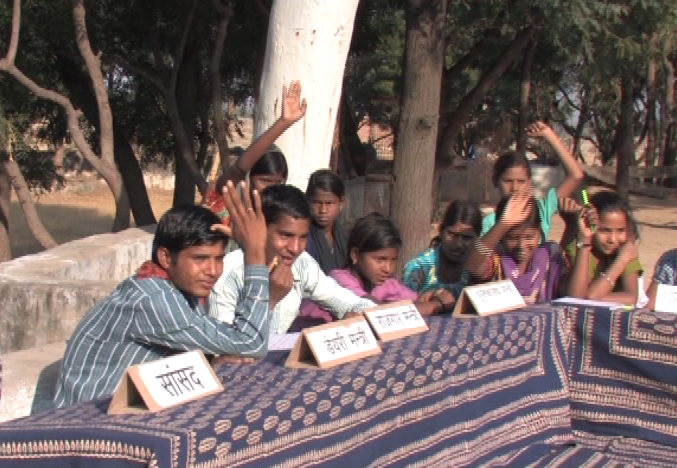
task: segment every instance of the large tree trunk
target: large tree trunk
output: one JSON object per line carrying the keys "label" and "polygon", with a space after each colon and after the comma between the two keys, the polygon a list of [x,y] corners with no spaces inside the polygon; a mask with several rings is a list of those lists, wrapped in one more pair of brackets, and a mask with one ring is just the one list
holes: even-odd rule
{"label": "large tree trunk", "polygon": [[0,151],[0,263],[12,259],[9,231],[10,210],[11,200],[11,180],[8,172],[5,166],[5,160],[8,156]]}
{"label": "large tree trunk", "polygon": [[[646,92],[647,96],[646,115],[646,125],[647,139],[645,153],[646,166],[650,167],[654,166],[656,159],[657,136],[656,115],[657,110],[656,87],[657,65],[655,57],[651,57],[647,69],[647,75]],[[656,35],[654,34],[651,40],[651,49],[653,54],[656,43]]]}
{"label": "large tree trunk", "polygon": [[435,166],[435,148],[437,140],[442,72],[444,67],[445,33],[447,0],[408,0],[407,5],[407,29],[405,59],[405,76],[403,102],[400,118],[394,168],[394,186],[391,192],[391,218],[401,230],[403,243],[398,262],[398,272],[404,264],[429,243],[433,190],[433,178]]}
{"label": "large tree trunk", "polygon": [[528,137],[526,129],[529,122],[529,115],[531,91],[532,82],[531,75],[535,53],[537,48],[538,36],[536,35],[528,45],[523,62],[522,68],[518,122],[516,149],[521,154],[526,154]]}
{"label": "large tree trunk", "polygon": [[328,167],[344,73],[358,0],[346,0],[327,2],[318,2],[314,0],[275,0],[270,15],[267,44],[255,122],[254,137],[258,136],[273,124],[280,114],[282,85],[297,79],[302,81],[304,95],[309,97],[305,120],[293,126],[278,139],[277,144],[288,158],[290,183],[304,189],[311,173],[318,169]]}
{"label": "large tree trunk", "polygon": [[475,109],[479,106],[486,95],[498,82],[533,37],[534,28],[527,28],[520,31],[506,48],[498,59],[482,77],[476,85],[461,101],[449,119],[442,133],[437,150],[437,159],[444,164],[453,160],[454,152],[454,147],[464,124]]}
{"label": "large tree trunk", "polygon": [[55,247],[58,245],[49,233],[42,223],[35,207],[30,191],[17,163],[10,156],[3,164],[10,177],[12,186],[16,194],[25,216],[29,228],[31,232],[43,248],[48,249]]}
{"label": "large tree trunk", "polygon": [[[658,166],[662,167],[665,163],[670,146],[670,132],[668,131],[675,118],[675,69],[673,64],[670,60],[669,55],[665,54],[663,62],[664,74],[664,92],[660,110],[661,119],[659,125],[659,145]],[[670,51],[672,46],[672,38],[668,37],[664,46],[664,51]]]}
{"label": "large tree trunk", "polygon": [[157,223],[150,201],[140,165],[128,138],[124,133],[123,129],[114,123],[115,133],[114,132],[115,149],[114,154],[116,163],[119,168],[130,203],[136,226],[152,225]]}
{"label": "large tree trunk", "polygon": [[621,98],[620,111],[616,138],[617,162],[616,188],[618,195],[627,201],[629,197],[629,187],[630,183],[629,174],[629,169],[635,157],[635,148],[633,128],[634,108],[633,92],[634,88],[632,73],[627,67],[623,72],[621,79]]}

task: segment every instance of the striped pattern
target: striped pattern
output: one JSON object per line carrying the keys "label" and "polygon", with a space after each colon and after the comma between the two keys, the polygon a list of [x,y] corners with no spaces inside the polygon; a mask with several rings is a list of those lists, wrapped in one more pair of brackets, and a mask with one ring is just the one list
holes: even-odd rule
{"label": "striped pattern", "polygon": [[656,265],[653,280],[658,284],[673,285],[671,286],[677,285],[677,248],[666,252],[661,256]]}
{"label": "striped pattern", "polygon": [[138,279],[131,277],[119,285],[113,293],[88,312],[79,324],[68,344],[58,382],[55,403],[58,408],[112,394],[128,366],[162,358],[177,351],[199,350],[216,355],[229,354],[261,357],[267,353],[268,323],[268,273],[265,265],[246,267],[242,299],[238,304],[232,324],[224,324],[208,316],[196,298],[186,296],[174,287],[171,282],[156,278]]}
{"label": "striped pattern", "polygon": [[[303,252],[296,260],[292,266],[292,272],[294,279],[293,289],[282,300],[277,303],[271,318],[270,333],[285,333],[299,313],[300,306],[303,299],[310,299],[339,319],[347,313],[352,311],[359,312],[375,305],[370,301],[359,297],[349,290],[342,287],[332,278],[325,275],[316,261],[307,252]],[[235,317],[236,306],[241,302],[244,289],[243,277],[244,265],[244,258],[242,250],[229,253],[224,260],[224,271],[212,291],[210,299],[210,316],[227,323],[232,323]]]}

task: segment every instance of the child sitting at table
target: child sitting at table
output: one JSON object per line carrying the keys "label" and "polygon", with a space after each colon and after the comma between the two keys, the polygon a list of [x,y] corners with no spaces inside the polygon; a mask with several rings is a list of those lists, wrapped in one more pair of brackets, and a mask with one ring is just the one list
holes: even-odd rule
{"label": "child sitting at table", "polygon": [[452,293],[455,298],[459,297],[462,290],[469,282],[469,276],[464,267],[467,256],[475,240],[480,234],[482,226],[482,213],[475,203],[457,200],[450,203],[444,214],[439,230],[439,235],[432,240],[431,247],[408,262],[404,268],[403,283],[411,289],[420,294],[444,288]]}
{"label": "child sitting at table", "polygon": [[637,303],[640,288],[638,278],[643,273],[635,243],[638,231],[636,223],[633,218],[629,207],[615,192],[603,191],[590,196],[590,206],[581,208],[578,218],[578,239],[570,242],[566,248],[566,252],[573,267],[567,294],[572,297],[622,303],[632,305]]}
{"label": "child sitting at table", "polygon": [[486,235],[476,240],[467,261],[467,268],[473,278],[479,282],[484,282],[510,279],[527,304],[546,302],[560,296],[560,286],[562,278],[567,276],[569,268],[565,258],[559,246],[553,242],[541,242],[542,236],[540,213],[536,201],[529,192],[519,192],[501,200],[497,208],[496,214],[498,221]]}
{"label": "child sitting at table", "polygon": [[659,259],[655,268],[653,278],[647,293],[649,300],[648,307],[652,310],[654,310],[657,296],[658,285],[677,286],[677,249],[666,251]]}

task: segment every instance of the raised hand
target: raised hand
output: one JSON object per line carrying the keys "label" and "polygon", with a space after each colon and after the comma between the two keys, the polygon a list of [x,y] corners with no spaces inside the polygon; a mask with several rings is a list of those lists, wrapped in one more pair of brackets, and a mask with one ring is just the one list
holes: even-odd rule
{"label": "raised hand", "polygon": [[531,215],[532,209],[536,209],[531,192],[529,191],[515,193],[510,196],[500,221],[503,225],[510,227],[516,226],[524,222]]}
{"label": "raised hand", "polygon": [[300,81],[291,81],[289,88],[283,85],[282,100],[282,111],[281,120],[290,125],[302,118],[305,115],[307,107],[307,103],[305,99],[301,99],[301,95],[302,87]]}
{"label": "raised hand", "polygon": [[638,257],[638,251],[634,241],[628,241],[619,248],[618,258],[626,264],[626,265]]}
{"label": "raised hand", "polygon": [[578,237],[580,241],[588,242],[593,237],[593,228],[598,222],[599,217],[597,211],[594,207],[582,207],[578,214]]}
{"label": "raised hand", "polygon": [[220,224],[211,227],[234,238],[243,249],[247,257],[252,255],[256,257],[256,261],[246,263],[265,264],[265,250],[267,238],[267,229],[265,219],[262,211],[260,195],[254,190],[252,196],[245,181],[241,182],[244,201],[240,196],[232,181],[228,181],[223,190],[224,201],[231,218],[231,226]]}
{"label": "raised hand", "polygon": [[541,121],[537,121],[527,126],[526,131],[528,136],[534,138],[547,138],[555,134],[550,126]]}
{"label": "raised hand", "polygon": [[559,198],[559,209],[560,213],[569,214],[576,214],[580,213],[580,212],[583,207],[575,200],[571,198]]}

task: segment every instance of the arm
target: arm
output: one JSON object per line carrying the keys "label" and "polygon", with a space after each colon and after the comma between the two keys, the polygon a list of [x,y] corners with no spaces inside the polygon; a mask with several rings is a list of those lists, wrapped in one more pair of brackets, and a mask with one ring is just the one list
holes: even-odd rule
{"label": "arm", "polygon": [[541,137],[551,145],[563,166],[565,173],[565,178],[560,184],[557,189],[557,194],[558,198],[569,197],[578,186],[584,178],[584,174],[580,166],[574,157],[564,145],[556,133],[546,124],[540,121],[532,124],[526,129],[530,137]]}
{"label": "arm", "polygon": [[305,115],[307,106],[306,100],[300,98],[302,88],[299,81],[292,81],[288,90],[283,85],[283,99],[282,114],[278,120],[252,143],[234,165],[227,168],[217,182],[216,187],[217,192],[220,193],[224,185],[230,180],[235,184],[243,180],[247,174],[256,163],[270,148],[280,135]]}
{"label": "arm", "polygon": [[651,310],[655,310],[655,306],[657,297],[657,293],[658,283],[654,280],[652,280],[648,290],[647,293],[648,298],[649,296],[649,302],[646,306]]}
{"label": "arm", "polygon": [[402,283],[410,289],[419,293],[422,291],[426,281],[426,273],[421,262],[419,261],[419,257],[415,257],[408,262],[404,267]]}
{"label": "arm", "polygon": [[[629,263],[633,260],[637,258],[637,250],[633,242],[628,242],[621,247],[620,251],[608,269],[598,278],[591,283],[588,289],[588,298],[634,305],[636,304],[638,292],[638,271],[626,271]],[[619,292],[613,292],[614,287],[618,279],[622,281],[623,291]]]}

